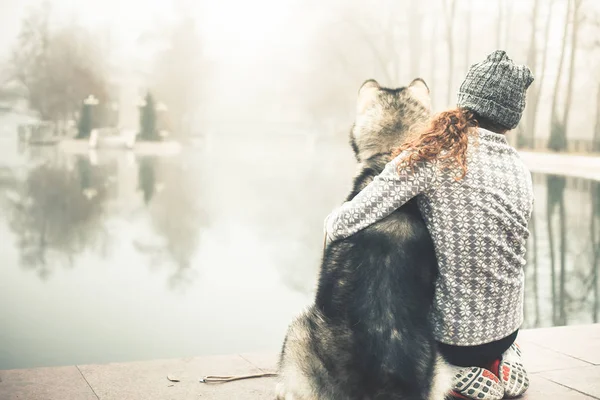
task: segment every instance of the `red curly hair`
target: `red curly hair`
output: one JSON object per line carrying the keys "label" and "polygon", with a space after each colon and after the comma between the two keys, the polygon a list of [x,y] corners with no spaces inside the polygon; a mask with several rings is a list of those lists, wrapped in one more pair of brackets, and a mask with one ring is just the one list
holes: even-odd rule
{"label": "red curly hair", "polygon": [[454,179],[459,180],[463,179],[467,172],[467,164],[466,155],[469,136],[473,134],[479,124],[474,113],[466,109],[457,108],[437,114],[425,130],[417,133],[415,137],[409,140],[393,151],[392,156],[395,157],[406,151],[408,155],[402,159],[398,166],[398,172],[407,167],[413,169],[416,163],[436,160],[442,169],[458,169],[461,173]]}

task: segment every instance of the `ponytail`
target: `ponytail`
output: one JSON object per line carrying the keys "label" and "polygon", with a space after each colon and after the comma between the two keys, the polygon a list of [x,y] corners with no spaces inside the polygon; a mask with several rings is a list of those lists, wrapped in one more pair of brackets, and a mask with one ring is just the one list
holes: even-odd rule
{"label": "ponytail", "polygon": [[395,157],[404,152],[408,152],[398,165],[399,172],[407,167],[413,169],[418,162],[437,161],[439,166],[443,169],[458,169],[461,173],[456,176],[456,181],[464,178],[467,172],[466,154],[469,136],[473,134],[478,124],[476,117],[473,112],[462,108],[458,108],[437,114],[426,129],[418,134],[414,139],[409,140],[394,151],[391,156]]}

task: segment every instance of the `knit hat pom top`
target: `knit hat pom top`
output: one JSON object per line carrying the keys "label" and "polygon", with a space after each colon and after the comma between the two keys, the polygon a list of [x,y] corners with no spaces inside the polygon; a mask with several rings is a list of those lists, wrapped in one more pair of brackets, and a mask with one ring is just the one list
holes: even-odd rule
{"label": "knit hat pom top", "polygon": [[527,66],[515,64],[507,55],[505,51],[496,50],[483,61],[472,65],[459,89],[457,106],[471,110],[495,123],[513,130],[519,123],[526,104],[526,91],[534,80],[533,74]]}

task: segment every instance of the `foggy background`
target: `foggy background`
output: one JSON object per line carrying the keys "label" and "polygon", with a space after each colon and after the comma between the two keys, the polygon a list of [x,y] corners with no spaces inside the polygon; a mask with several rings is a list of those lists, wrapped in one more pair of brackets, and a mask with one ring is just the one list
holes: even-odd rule
{"label": "foggy background", "polygon": [[[523,121],[508,137],[515,146],[541,157],[558,150],[561,166],[583,153],[594,157],[600,150],[600,3],[595,0],[431,0],[414,1],[296,0],[144,1],[0,0],[0,369],[96,363],[253,352],[278,352],[290,320],[313,300],[323,243],[323,219],[346,198],[357,166],[348,142],[358,87],[369,77],[391,87],[404,85],[421,76],[431,88],[434,112],[454,107],[457,90],[469,66],[500,47],[516,62],[528,64],[535,75]],[[533,168],[535,204],[527,255],[524,328],[600,322],[600,177],[591,167],[587,170],[563,168],[556,176]],[[149,120],[147,94],[154,98],[153,125],[163,135],[154,142],[138,140],[133,148],[89,148],[87,140],[72,140],[87,118],[87,128],[112,128],[112,132],[140,132]],[[41,128],[37,144],[22,135],[24,126]]]}
{"label": "foggy background", "polygon": [[217,126],[236,125],[237,132],[252,123],[295,124],[313,129],[315,135],[345,136],[351,123],[356,90],[365,79],[376,78],[382,85],[401,86],[420,75],[432,89],[434,110],[439,111],[455,105],[456,91],[470,64],[481,60],[494,49],[505,49],[516,62],[528,64],[537,78],[529,92],[527,113],[512,140],[519,146],[579,151],[598,151],[600,83],[600,3],[590,0],[513,0],[335,1],[260,0],[249,2],[238,0],[213,1],[155,0],[145,2],[108,0],[104,2],[57,0],[45,2],[2,0],[0,16],[0,104],[26,109],[46,120],[63,122],[77,117],[81,100],[90,94],[117,108],[118,113],[96,123],[135,128],[137,123],[136,101],[148,91],[169,107],[163,122],[178,138],[201,134]]}

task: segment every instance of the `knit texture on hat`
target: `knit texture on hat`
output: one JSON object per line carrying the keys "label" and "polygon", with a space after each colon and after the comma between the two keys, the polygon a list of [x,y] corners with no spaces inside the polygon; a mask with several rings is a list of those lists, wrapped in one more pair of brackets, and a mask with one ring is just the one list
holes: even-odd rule
{"label": "knit texture on hat", "polygon": [[529,68],[524,65],[516,65],[507,55],[505,51],[497,50],[492,53],[483,61],[471,66],[464,81],[460,87],[458,95],[457,106],[471,110],[495,123],[510,129],[514,129],[520,121],[526,102],[526,90],[534,80],[533,76]]}

